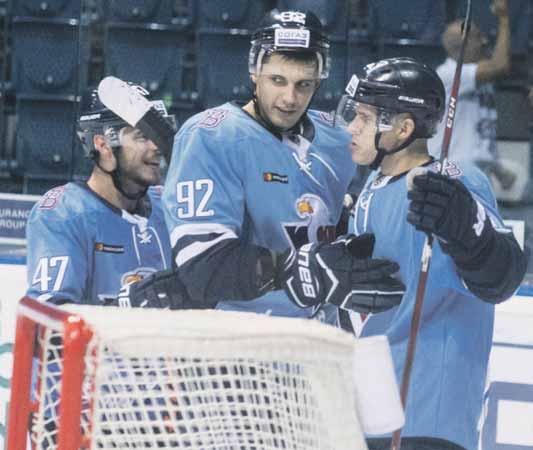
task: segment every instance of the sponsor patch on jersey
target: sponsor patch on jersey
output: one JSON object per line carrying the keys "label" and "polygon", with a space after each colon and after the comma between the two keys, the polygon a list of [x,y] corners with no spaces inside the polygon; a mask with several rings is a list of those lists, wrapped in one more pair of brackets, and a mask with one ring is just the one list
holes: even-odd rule
{"label": "sponsor patch on jersey", "polygon": [[272,172],[264,172],[263,175],[263,181],[266,182],[276,182],[286,184],[288,184],[288,177],[287,175],[283,175]]}
{"label": "sponsor patch on jersey", "polygon": [[94,247],[95,251],[99,252],[110,253],[115,253],[117,254],[124,253],[124,246],[107,244],[99,242],[95,242]]}
{"label": "sponsor patch on jersey", "polygon": [[215,128],[227,117],[228,113],[226,110],[220,109],[216,109],[207,110],[202,118],[198,124],[199,128]]}
{"label": "sponsor patch on jersey", "polygon": [[53,209],[58,203],[65,191],[65,186],[61,186],[54,188],[45,193],[39,204],[38,209],[44,210]]}

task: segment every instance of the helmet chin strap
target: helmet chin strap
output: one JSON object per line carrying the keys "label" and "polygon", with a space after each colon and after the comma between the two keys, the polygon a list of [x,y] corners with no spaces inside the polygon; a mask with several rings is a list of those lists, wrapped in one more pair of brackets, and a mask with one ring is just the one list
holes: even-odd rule
{"label": "helmet chin strap", "polygon": [[377,132],[375,136],[374,143],[375,147],[377,151],[377,155],[373,161],[369,166],[372,170],[377,170],[380,166],[386,156],[391,155],[400,151],[404,149],[417,139],[415,131],[413,131],[406,141],[405,141],[397,147],[387,151],[379,146],[380,140],[383,132]]}
{"label": "helmet chin strap", "polygon": [[302,121],[306,114],[309,108],[320,85],[315,89],[315,90],[309,102],[307,107],[296,123],[289,129],[283,129],[273,124],[266,114],[263,114],[257,98],[256,89],[254,89],[252,99],[254,110],[259,122],[269,131],[281,140],[282,133],[286,132],[290,130],[301,129],[301,125]]}
{"label": "helmet chin strap", "polygon": [[[281,139],[281,134],[287,130],[280,128],[273,124],[266,114],[263,114],[256,95],[255,91],[254,89],[253,98],[253,103],[254,111],[258,120],[266,129],[277,137]],[[301,120],[299,118],[298,122]]]}
{"label": "helmet chin strap", "polygon": [[113,151],[116,161],[116,168],[110,171],[103,168],[100,164],[98,160],[95,161],[96,165],[105,173],[111,176],[111,178],[115,187],[123,196],[132,201],[136,201],[145,196],[148,189],[148,186],[139,192],[134,194],[133,193],[129,193],[124,189],[122,179],[122,173],[120,167],[118,154],[122,151],[122,147],[114,147]]}

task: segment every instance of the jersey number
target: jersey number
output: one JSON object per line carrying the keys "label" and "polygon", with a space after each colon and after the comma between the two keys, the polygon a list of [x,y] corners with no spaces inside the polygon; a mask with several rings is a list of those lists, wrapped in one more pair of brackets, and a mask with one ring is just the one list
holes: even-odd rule
{"label": "jersey number", "polygon": [[207,204],[213,193],[213,181],[210,179],[199,179],[195,181],[186,181],[177,183],[176,194],[178,203],[185,203],[186,206],[177,210],[177,214],[179,218],[204,217],[214,216],[214,209],[206,209]]}
{"label": "jersey number", "polygon": [[63,282],[69,258],[68,256],[59,256],[50,258],[45,257],[40,259],[32,281],[32,285],[40,284],[40,292],[50,292],[49,283],[53,278],[49,276],[50,268],[58,267],[57,275],[51,291],[59,291]]}

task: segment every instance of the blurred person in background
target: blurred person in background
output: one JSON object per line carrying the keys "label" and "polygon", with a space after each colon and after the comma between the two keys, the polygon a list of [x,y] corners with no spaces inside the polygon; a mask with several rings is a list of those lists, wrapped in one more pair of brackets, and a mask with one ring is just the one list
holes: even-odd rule
{"label": "blurred person in background", "polygon": [[[453,134],[450,149],[450,159],[460,162],[470,162],[476,164],[488,175],[493,175],[503,190],[511,189],[515,181],[517,175],[503,165],[498,153],[496,136],[497,116],[493,82],[505,77],[510,72],[510,30],[507,0],[494,0],[490,9],[498,20],[498,30],[494,49],[489,53],[487,39],[476,24],[472,23],[464,53],[464,60]],[[444,63],[436,69],[445,86],[447,98],[449,98],[457,61],[460,51],[462,39],[462,19],[458,19],[448,25],[442,37],[442,42],[448,56]],[[440,154],[445,122],[441,122],[437,133],[429,142],[430,154],[436,157]]]}

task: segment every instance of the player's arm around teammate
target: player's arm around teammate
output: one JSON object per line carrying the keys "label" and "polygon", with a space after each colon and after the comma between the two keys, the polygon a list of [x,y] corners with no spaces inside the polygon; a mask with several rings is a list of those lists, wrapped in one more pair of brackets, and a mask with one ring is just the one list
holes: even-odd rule
{"label": "player's arm around teammate", "polygon": [[[310,316],[314,306],[327,302],[335,306],[348,301],[364,311],[387,308],[400,302],[404,287],[392,275],[398,267],[390,261],[370,262],[371,249],[367,242],[353,237],[335,241],[334,229],[340,217],[343,197],[353,173],[350,157],[345,150],[349,137],[345,131],[333,127],[329,116],[308,109],[314,94],[329,71],[329,42],[317,17],[309,12],[275,11],[267,16],[252,38],[249,59],[249,70],[253,91],[251,100],[244,105],[230,102],[197,115],[185,123],[177,134],[164,192],[165,209],[177,275],[185,285],[193,307],[215,307],[289,316]],[[170,297],[165,281],[161,282],[154,278],[132,288],[126,296],[151,303],[154,296]],[[370,249],[367,253],[351,251],[355,247]],[[300,270],[299,260],[310,263]],[[298,273],[306,273],[306,280],[299,279]],[[352,292],[361,297],[352,302]],[[182,306],[181,300],[176,298],[176,306]]]}

